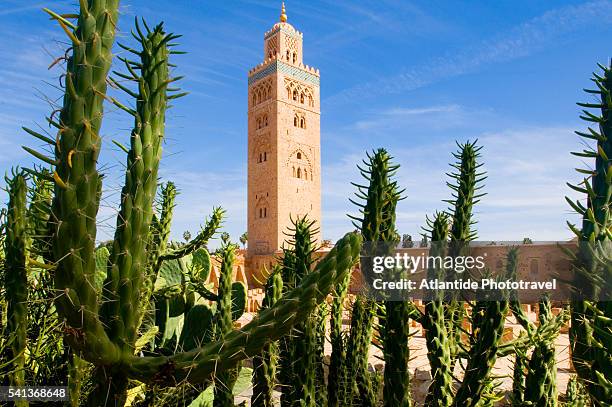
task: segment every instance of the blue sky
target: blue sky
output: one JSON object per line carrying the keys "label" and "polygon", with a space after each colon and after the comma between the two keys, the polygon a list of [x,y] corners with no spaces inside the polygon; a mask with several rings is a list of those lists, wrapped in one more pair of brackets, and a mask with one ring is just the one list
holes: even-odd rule
{"label": "blue sky", "polygon": [[[402,166],[398,177],[408,196],[398,208],[398,227],[401,233],[419,234],[426,215],[446,207],[442,200],[449,197],[445,174],[457,141],[479,138],[488,175],[486,196],[476,208],[479,234],[482,240],[515,240],[528,236],[535,240],[561,240],[571,237],[564,220],[575,220],[563,199],[570,193],[564,182],[580,178],[572,170],[582,164],[568,152],[583,146],[572,131],[584,128],[575,101],[590,100],[580,89],[590,86],[589,78],[597,63],[610,59],[612,1],[405,1],[287,0],[288,21],[304,33],[304,62],[321,70],[322,118],[323,236],[334,240],[352,228],[345,213],[355,210],[347,200],[354,191],[349,182],[360,180],[355,165],[369,148],[386,147]],[[135,14],[152,23],[165,20],[167,30],[183,35],[180,48],[189,54],[175,57],[176,74],[186,76],[181,86],[191,94],[177,101],[167,117],[167,141],[160,176],[175,181],[181,193],[175,213],[173,237],[180,238],[184,230],[196,231],[213,206],[220,205],[229,211],[225,228],[236,239],[246,228],[246,150],[247,70],[263,60],[263,35],[278,19],[280,1],[166,1],[122,0],[119,41],[130,43],[129,33]],[[0,12],[0,169],[4,173],[13,165],[29,166],[33,161],[19,146],[37,144],[20,130],[20,126],[41,126],[50,109],[46,101],[59,97],[55,85],[61,69],[46,69],[54,58],[62,54],[66,38],[40,9],[50,4],[57,12],[72,12],[76,1],[47,1],[3,0]],[[125,114],[107,105],[100,165],[106,174],[103,206],[100,212],[100,239],[111,234],[125,157],[110,141],[128,142],[131,119]]]}

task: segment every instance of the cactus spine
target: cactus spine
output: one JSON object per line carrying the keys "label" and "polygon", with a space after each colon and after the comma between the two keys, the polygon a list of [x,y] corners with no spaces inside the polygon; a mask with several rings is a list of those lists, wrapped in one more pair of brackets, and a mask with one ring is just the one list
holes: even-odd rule
{"label": "cactus spine", "polygon": [[[8,360],[12,366],[9,373],[10,385],[15,386],[22,386],[26,385],[25,368],[28,315],[27,304],[28,298],[27,263],[28,253],[27,242],[28,238],[27,233],[26,203],[27,189],[25,176],[21,173],[15,173],[11,179],[7,178],[9,201],[6,219],[5,258],[4,282],[7,302],[7,328],[10,335],[8,346]],[[27,401],[17,402],[17,406],[28,406]]]}
{"label": "cactus spine", "polygon": [[[253,358],[253,394],[251,398],[251,406],[256,407],[273,407],[273,391],[276,379],[276,372],[278,357],[278,342],[272,342],[264,346],[261,353]],[[272,306],[281,298],[283,283],[280,266],[276,266],[272,273],[267,279],[265,287],[265,295],[261,309],[266,309]]]}
{"label": "cactus spine", "polygon": [[[599,98],[598,103],[578,103],[585,109],[580,117],[597,128],[588,127],[588,132],[575,132],[588,141],[596,140],[596,148],[572,154],[594,160],[593,169],[577,169],[580,174],[587,174],[583,181],[577,185],[567,184],[574,190],[587,196],[587,205],[566,198],[571,207],[582,216],[582,229],[568,223],[569,227],[576,235],[580,242],[578,253],[574,257],[575,287],[578,293],[572,302],[570,338],[572,358],[578,375],[584,382],[595,405],[607,405],[612,399],[612,360],[612,304],[610,300],[612,293],[612,271],[607,263],[600,259],[607,259],[612,249],[609,231],[612,225],[609,209],[612,201],[612,173],[610,167],[610,157],[612,157],[612,61],[608,66],[600,65],[603,74],[593,73],[593,80],[597,89],[584,91]],[[600,114],[591,113],[588,109],[598,109]]]}

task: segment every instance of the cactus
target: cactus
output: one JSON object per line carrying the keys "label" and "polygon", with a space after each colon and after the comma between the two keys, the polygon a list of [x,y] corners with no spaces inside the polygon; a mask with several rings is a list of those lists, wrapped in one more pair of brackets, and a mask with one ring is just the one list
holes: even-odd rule
{"label": "cactus", "polygon": [[[254,407],[273,407],[273,390],[275,385],[278,354],[278,343],[272,342],[263,347],[261,353],[253,358],[253,394],[251,398],[251,405]],[[282,294],[283,284],[280,266],[276,266],[266,281],[265,290],[265,295],[261,309],[266,309],[274,305],[280,298]]]}
{"label": "cactus", "polygon": [[[28,299],[27,264],[28,257],[26,203],[27,190],[26,179],[22,172],[15,172],[11,178],[6,178],[8,187],[9,199],[6,220],[6,232],[4,254],[5,262],[4,279],[5,293],[7,301],[7,328],[10,335],[8,342],[8,351],[7,360],[12,362],[9,374],[9,381],[11,386],[26,386],[26,348],[28,317],[27,303]],[[28,406],[26,401],[17,402],[17,406]]]}
{"label": "cactus", "polygon": [[[448,211],[452,216],[449,236],[450,240],[448,255],[452,257],[465,256],[469,250],[468,243],[476,238],[477,234],[473,227],[475,223],[473,219],[473,206],[486,194],[477,192],[483,188],[482,182],[486,179],[485,172],[478,172],[483,164],[478,162],[482,147],[477,147],[477,141],[461,144],[457,143],[459,151],[452,155],[459,161],[451,165],[457,172],[448,174],[455,183],[447,182],[452,191],[453,199],[446,200],[451,206]],[[465,310],[454,294],[445,308],[445,320],[448,332],[448,340],[450,341],[452,370],[454,368],[461,338],[460,325],[465,316]],[[454,281],[459,275],[453,270],[447,270],[447,278]]]}
{"label": "cactus", "polygon": [[591,405],[588,395],[585,392],[584,385],[580,383],[576,375],[572,375],[568,381],[566,393],[566,400],[565,407],[586,407]]}
{"label": "cactus", "polygon": [[[525,385],[524,402],[530,405],[546,407],[555,407],[558,405],[557,398],[557,369],[555,355],[556,355],[554,341],[548,341],[537,343],[529,361],[528,368],[528,373],[525,380]],[[539,320],[541,325],[547,323],[553,318],[550,301],[546,296],[539,301]]]}
{"label": "cactus", "polygon": [[[569,315],[565,311],[556,316],[552,316],[551,305],[548,296],[544,296],[539,302],[539,316],[540,328],[531,322],[520,306],[516,292],[512,292],[509,306],[518,322],[522,325],[534,346],[534,349],[529,359],[526,354],[526,349],[516,345],[516,351],[512,401],[514,405],[557,406],[556,352],[554,342],[558,333],[557,325],[560,321],[565,323]],[[506,268],[510,278],[516,278],[517,274],[518,254],[518,248],[509,249]],[[554,334],[543,338],[536,338],[534,334],[539,329],[544,329],[548,326],[552,327]]]}
{"label": "cactus", "polygon": [[[568,222],[569,227],[575,234],[580,242],[577,255],[569,253],[574,263],[574,279],[576,294],[572,301],[570,339],[573,362],[578,375],[586,385],[593,402],[597,405],[607,405],[612,399],[612,350],[612,304],[610,300],[612,293],[612,271],[609,266],[609,257],[612,250],[609,231],[612,226],[612,219],[608,213],[612,198],[612,179],[609,166],[612,152],[612,60],[608,66],[600,65],[603,74],[593,73],[593,81],[596,86],[596,90],[584,90],[589,94],[594,95],[599,99],[597,103],[577,103],[585,109],[580,117],[589,123],[593,123],[595,128],[588,127],[588,132],[575,132],[588,141],[596,140],[596,148],[572,154],[594,161],[593,169],[577,169],[579,173],[586,174],[584,181],[577,185],[568,184],[571,188],[580,193],[586,195],[588,205],[566,198],[571,207],[582,217],[582,227],[578,228]],[[587,109],[598,109],[600,114],[592,113]]]}
{"label": "cactus", "polygon": [[468,353],[468,361],[465,371],[465,377],[457,392],[452,405],[457,407],[462,406],[476,406],[482,397],[487,385],[489,376],[497,357],[497,353],[503,331],[508,304],[508,300],[493,301],[485,299],[476,302],[472,310],[472,323],[475,334],[470,338],[472,343]]}
{"label": "cactus", "polygon": [[[368,370],[368,354],[372,338],[374,317],[376,304],[372,301],[358,295],[352,307],[351,324],[350,335],[347,342],[346,359],[342,377],[340,382],[341,386],[338,391],[340,400],[343,400],[341,405],[355,405],[376,406],[376,398],[375,385],[371,380],[371,376]],[[359,327],[359,330],[353,327]]]}
{"label": "cactus", "polygon": [[[280,401],[282,407],[291,407],[294,402],[295,395],[291,390],[291,386],[294,381],[293,356],[294,350],[293,331],[291,330],[287,336],[281,338],[279,342],[279,353],[280,357],[278,369],[278,379],[282,392]],[[283,283],[283,295],[296,287],[295,260],[295,255],[294,251],[284,246],[281,261],[281,275]]]}
{"label": "cactus", "polygon": [[[383,243],[389,251],[400,239],[395,227],[395,208],[402,194],[393,178],[399,166],[392,164],[390,155],[383,149],[378,149],[363,162],[367,168],[360,170],[362,175],[368,182],[368,186],[355,184],[358,189],[357,197],[366,202],[360,203],[350,200],[359,207],[363,217],[351,217],[355,226],[359,229],[365,242]],[[377,306],[374,301],[358,299],[354,305],[348,346],[346,368],[343,379],[349,382],[343,385],[348,393],[341,396],[365,405],[375,405],[376,391],[373,387],[368,369],[368,357],[373,329],[373,324]],[[385,393],[391,405],[396,402],[401,403],[395,405],[405,405],[410,404],[408,368],[408,307],[399,303],[387,302],[388,312],[394,319],[390,323],[389,329],[402,329],[392,336],[385,335],[383,342],[386,366],[384,383],[386,388]],[[367,269],[366,265],[362,263],[362,269]]]}
{"label": "cactus", "polygon": [[[422,320],[428,349],[428,357],[432,374],[432,379],[425,402],[425,406],[448,406],[452,404],[453,384],[450,342],[448,338],[448,332],[445,320],[445,310],[442,293],[436,290],[436,296],[425,303],[425,313]],[[447,249],[446,244],[449,233],[449,218],[447,214],[439,211],[429,223],[432,244],[430,251],[430,256],[444,256]],[[438,269],[435,264],[428,270],[428,279],[443,279],[445,275],[445,270]]]}
{"label": "cactus", "polygon": [[513,383],[511,399],[512,405],[513,406],[519,407],[524,405],[525,382],[526,376],[526,371],[528,363],[528,359],[526,354],[522,351],[518,350],[515,355],[515,359],[513,369]]}
{"label": "cactus", "polygon": [[342,397],[339,390],[344,386],[341,382],[346,355],[346,342],[344,338],[344,333],[342,329],[343,323],[343,316],[344,306],[352,276],[348,275],[334,290],[330,314],[330,340],[332,351],[331,350],[330,363],[328,373],[328,407],[337,407],[341,406]]}
{"label": "cactus", "polygon": [[175,186],[171,181],[161,186],[160,196],[161,194],[160,214],[159,218],[154,214],[151,221],[147,250],[147,262],[146,269],[147,275],[144,281],[144,287],[141,302],[141,309],[145,310],[149,308],[150,297],[153,292],[158,273],[161,265],[158,261],[162,253],[166,248],[171,230],[171,224],[177,191]]}
{"label": "cactus", "polygon": [[[219,250],[219,255],[221,259],[221,268],[219,280],[217,311],[215,315],[215,337],[221,340],[233,330],[232,293],[232,279],[233,265],[235,258],[235,245],[225,241],[223,247]],[[214,407],[233,407],[234,403],[233,388],[239,373],[239,368],[233,368],[221,371],[216,374],[214,385]]]}
{"label": "cactus", "polygon": [[[281,368],[281,381],[285,386],[281,400],[283,405],[317,406],[317,362],[323,362],[318,360],[318,356],[317,340],[316,311],[304,321],[296,326],[289,336],[282,341],[284,363]],[[296,284],[300,284],[306,276],[310,274],[314,263],[313,254],[316,249],[312,237],[315,232],[314,221],[309,221],[305,216],[292,221],[293,227],[290,231],[292,235],[288,243],[291,249],[285,249],[283,261],[284,271],[283,282],[288,288]]]}

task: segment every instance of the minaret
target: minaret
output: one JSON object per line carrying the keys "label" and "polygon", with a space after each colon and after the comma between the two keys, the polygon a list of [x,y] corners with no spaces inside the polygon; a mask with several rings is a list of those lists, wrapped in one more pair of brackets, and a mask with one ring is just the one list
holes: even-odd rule
{"label": "minaret", "polygon": [[281,249],[293,217],[306,215],[320,226],[321,213],[320,172],[320,114],[319,71],[303,64],[303,35],[287,22],[287,16],[283,2],[280,20],[264,36],[264,62],[249,71],[248,81],[248,255],[270,255]]}

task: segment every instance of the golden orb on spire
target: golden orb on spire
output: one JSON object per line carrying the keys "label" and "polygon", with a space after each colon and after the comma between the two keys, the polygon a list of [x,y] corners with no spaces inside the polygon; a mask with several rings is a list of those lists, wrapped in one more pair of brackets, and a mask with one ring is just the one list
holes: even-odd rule
{"label": "golden orb on spire", "polygon": [[280,22],[284,23],[287,22],[287,17],[286,13],[285,4],[286,3],[282,2],[282,8],[280,16]]}

